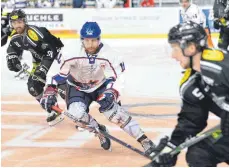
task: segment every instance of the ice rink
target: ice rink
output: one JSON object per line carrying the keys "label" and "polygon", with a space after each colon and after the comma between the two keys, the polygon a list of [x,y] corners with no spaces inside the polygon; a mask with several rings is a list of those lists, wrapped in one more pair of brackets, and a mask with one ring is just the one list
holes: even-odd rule
{"label": "ice rink", "polygon": [[[1,114],[2,147],[1,154],[2,166],[21,166],[55,167],[88,166],[128,166],[133,167],[145,165],[149,160],[133,152],[112,141],[112,152],[104,151],[100,146],[98,138],[87,132],[80,132],[76,130],[73,122],[67,118],[61,123],[54,127],[49,127],[46,121],[46,114],[32,97],[27,93],[27,81],[23,80],[21,81],[14,78],[15,73],[9,72],[6,65],[5,52],[7,46],[1,47],[1,91],[2,105]],[[103,41],[111,46],[122,54],[126,65],[124,88],[122,96],[124,97],[122,104],[133,116],[138,122],[149,137],[156,143],[165,135],[170,135],[177,122],[177,114],[180,110],[179,91],[179,86],[182,70],[177,62],[170,58],[169,49],[166,39],[105,39]],[[98,105],[90,107],[90,114],[100,123],[104,124],[108,127],[110,134],[123,140],[141,150],[143,149],[134,139],[130,137],[115,125],[109,122],[102,114],[98,112]],[[63,56],[72,57],[77,56],[76,48],[79,47],[79,40],[73,39],[63,39],[65,46],[63,52]],[[187,166],[185,159],[185,151],[180,154],[177,166]],[[31,64],[31,56],[29,52],[23,53],[23,61]],[[55,63],[51,68],[49,76],[57,74],[59,66]],[[208,128],[216,124],[218,119],[210,115]],[[60,104],[63,109],[65,104],[62,100]],[[225,164],[220,165],[225,167]]]}

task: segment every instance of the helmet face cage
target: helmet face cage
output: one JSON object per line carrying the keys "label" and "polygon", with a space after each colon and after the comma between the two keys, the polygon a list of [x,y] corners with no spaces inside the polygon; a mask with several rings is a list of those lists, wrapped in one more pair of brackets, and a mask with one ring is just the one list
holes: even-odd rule
{"label": "helmet face cage", "polygon": [[12,27],[12,22],[18,20],[22,20],[26,23],[24,24],[27,24],[27,20],[25,12],[20,9],[15,9],[17,10],[13,10],[10,14],[9,18],[10,22],[10,26]]}

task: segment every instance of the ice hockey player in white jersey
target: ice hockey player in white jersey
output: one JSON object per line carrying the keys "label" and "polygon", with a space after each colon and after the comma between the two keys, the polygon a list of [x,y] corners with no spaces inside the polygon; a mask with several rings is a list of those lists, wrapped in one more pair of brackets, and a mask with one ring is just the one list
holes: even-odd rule
{"label": "ice hockey player in white jersey", "polygon": [[206,27],[206,18],[204,14],[200,8],[199,10],[199,7],[191,2],[191,0],[180,0],[180,2],[182,7],[181,14],[183,21],[183,22],[192,21],[203,26],[204,27]]}
{"label": "ice hockey player in white jersey", "polygon": [[114,8],[116,4],[116,1],[118,0],[96,0],[96,7],[99,8]]}
{"label": "ice hockey player in white jersey", "polygon": [[[122,106],[119,100],[120,95],[116,84],[119,80],[119,76],[125,69],[124,63],[117,53],[107,45],[101,42],[100,39],[101,30],[99,26],[96,22],[86,22],[83,26],[80,32],[82,44],[82,47],[78,55],[70,59],[65,60],[61,66],[59,75],[53,78],[56,82],[66,80],[66,94],[65,98],[67,107],[67,111],[66,115],[71,119],[85,122],[92,126],[100,129],[104,131],[107,131],[106,127],[98,123],[89,113],[89,106],[94,101],[100,105],[99,111],[111,122],[116,124],[128,134],[139,142],[144,149],[146,155],[150,155],[156,147],[151,140],[146,136],[138,124]],[[44,93],[43,97],[40,102],[43,107],[49,112],[52,106],[57,104],[57,98],[56,85],[49,85]],[[107,151],[109,149],[111,144],[109,138],[100,137],[101,147]]]}
{"label": "ice hockey player in white jersey", "polygon": [[195,4],[192,3],[192,0],[180,0],[180,3],[182,7],[181,11],[181,15],[183,22],[186,22],[191,21],[201,25],[205,30],[208,36],[208,47],[213,48],[213,44],[210,33],[210,29],[207,26],[207,22],[206,17],[202,10]]}

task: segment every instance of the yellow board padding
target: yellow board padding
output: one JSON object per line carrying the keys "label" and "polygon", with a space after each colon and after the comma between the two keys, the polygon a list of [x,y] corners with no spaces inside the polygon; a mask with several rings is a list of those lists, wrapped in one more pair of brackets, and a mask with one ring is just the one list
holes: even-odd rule
{"label": "yellow board padding", "polygon": [[[107,39],[147,39],[162,38],[166,38],[169,36],[166,34],[102,34],[101,37]],[[51,31],[52,34],[58,37],[63,38],[80,38],[80,35],[76,33],[67,33],[66,31],[62,33],[60,32],[62,31],[57,32]],[[219,37],[219,33],[214,33],[210,35],[212,36],[210,37],[217,38]]]}
{"label": "yellow board padding", "polygon": [[[155,39],[163,39],[168,37],[168,35],[166,34],[102,34],[101,37],[107,39]],[[80,37],[79,33],[75,30],[50,30],[51,34],[55,35],[56,37],[65,38],[80,38]],[[217,38],[219,37],[219,33],[212,33],[210,37]]]}

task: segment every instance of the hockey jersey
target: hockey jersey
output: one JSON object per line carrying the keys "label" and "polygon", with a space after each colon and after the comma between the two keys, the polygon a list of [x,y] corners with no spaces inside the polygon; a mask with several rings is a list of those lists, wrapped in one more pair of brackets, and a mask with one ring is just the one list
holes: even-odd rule
{"label": "hockey jersey", "polygon": [[183,22],[192,21],[203,26],[205,29],[206,25],[206,17],[202,11],[197,5],[193,4],[192,4],[186,9],[182,9],[181,12],[181,16],[183,20]]}
{"label": "hockey jersey", "polygon": [[[207,122],[208,118],[210,112],[214,113],[216,116],[220,117],[223,111],[217,102],[216,103],[217,99],[213,99],[212,95],[207,95],[213,93],[213,95],[218,96],[225,97],[229,93],[228,86],[228,73],[221,73],[224,68],[224,72],[228,72],[227,68],[229,64],[226,54],[219,50],[205,49],[203,52],[201,60],[201,73],[197,72],[192,69],[187,69],[180,83],[180,94],[182,99],[182,103],[181,110],[178,115],[178,123],[171,136],[171,142],[176,145],[178,145],[184,142],[186,138],[197,135],[200,132],[207,126]],[[211,92],[207,92],[206,87],[201,84],[203,79],[210,87]],[[229,151],[229,149],[225,150]]]}
{"label": "hockey jersey", "polygon": [[108,81],[115,81],[112,87],[119,91],[121,90],[123,86],[120,78],[122,73],[125,69],[124,63],[122,60],[122,58],[118,52],[110,48],[108,45],[101,43],[96,53],[91,55],[85,52],[84,46],[80,48],[79,54],[75,57],[69,59],[65,59],[62,64],[60,69],[59,76],[54,77],[54,81],[58,83],[60,78],[65,78],[68,84],[75,87],[77,89],[84,92],[89,93],[93,92],[103,84]]}

